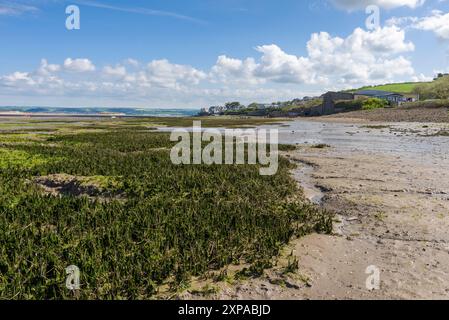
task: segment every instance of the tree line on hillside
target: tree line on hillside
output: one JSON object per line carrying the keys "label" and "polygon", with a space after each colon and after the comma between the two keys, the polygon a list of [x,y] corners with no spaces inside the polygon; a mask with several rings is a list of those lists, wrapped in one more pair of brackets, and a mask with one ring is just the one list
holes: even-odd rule
{"label": "tree line on hillside", "polygon": [[419,85],[414,89],[414,93],[420,94],[420,100],[439,99],[449,99],[449,75],[439,75],[433,82],[425,83]]}

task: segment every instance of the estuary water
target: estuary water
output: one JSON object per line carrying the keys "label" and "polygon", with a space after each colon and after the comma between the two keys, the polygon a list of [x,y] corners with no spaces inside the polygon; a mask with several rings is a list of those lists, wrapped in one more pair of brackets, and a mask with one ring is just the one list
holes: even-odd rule
{"label": "estuary water", "polygon": [[5,106],[0,108],[0,114],[16,113],[19,114],[46,114],[50,115],[54,114],[71,116],[74,115],[103,115],[108,114],[120,116],[141,116],[164,117],[187,117],[197,115],[200,109],[182,109],[172,108],[168,109],[160,108],[135,108],[127,107],[123,108],[101,107],[39,107],[41,106],[31,107]]}

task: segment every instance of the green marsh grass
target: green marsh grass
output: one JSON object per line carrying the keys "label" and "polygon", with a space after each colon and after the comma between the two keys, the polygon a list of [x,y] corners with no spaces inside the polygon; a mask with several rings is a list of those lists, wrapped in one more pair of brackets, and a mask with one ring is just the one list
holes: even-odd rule
{"label": "green marsh grass", "polygon": [[[149,299],[157,297],[161,285],[168,285],[174,290],[188,282],[191,277],[201,276],[212,270],[218,270],[230,264],[249,264],[247,276],[256,276],[269,267],[283,246],[293,237],[299,237],[312,232],[331,232],[331,216],[304,202],[289,172],[293,165],[282,157],[277,175],[268,177],[259,175],[258,167],[253,165],[217,166],[175,166],[170,162],[169,149],[173,144],[166,133],[144,132],[127,127],[119,130],[48,135],[45,143],[25,145],[21,144],[2,147],[0,153],[0,299],[71,299],[75,297],[65,286],[65,268],[73,264],[81,269],[81,287],[76,298],[87,299]],[[101,183],[104,188],[120,188],[124,198],[102,201],[83,196],[65,195],[55,196],[44,193],[40,187],[33,183],[33,178],[56,174],[89,177],[91,181]]]}

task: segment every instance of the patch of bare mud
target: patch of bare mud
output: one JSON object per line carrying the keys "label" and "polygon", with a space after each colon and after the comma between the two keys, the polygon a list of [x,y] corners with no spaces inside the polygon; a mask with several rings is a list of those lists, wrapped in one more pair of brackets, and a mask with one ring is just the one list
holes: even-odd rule
{"label": "patch of bare mud", "polygon": [[36,177],[32,181],[42,189],[45,194],[49,194],[55,196],[73,196],[77,197],[86,196],[92,199],[97,199],[102,201],[106,201],[109,199],[123,199],[123,194],[119,192],[113,192],[104,187],[101,182],[97,181],[94,177],[89,177],[75,176],[63,174],[55,174],[46,176]]}

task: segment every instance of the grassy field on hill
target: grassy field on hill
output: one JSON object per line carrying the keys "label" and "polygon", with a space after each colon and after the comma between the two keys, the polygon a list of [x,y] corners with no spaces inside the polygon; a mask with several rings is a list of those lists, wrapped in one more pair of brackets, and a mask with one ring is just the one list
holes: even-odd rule
{"label": "grassy field on hill", "polygon": [[374,86],[369,86],[358,89],[352,91],[365,90],[379,90],[392,92],[399,93],[413,93],[414,89],[420,85],[425,84],[424,82],[412,82],[408,83],[399,83],[389,84]]}
{"label": "grassy field on hill", "polygon": [[[226,265],[247,265],[240,276],[260,275],[263,269],[272,266],[279,251],[293,236],[301,236],[311,232],[330,232],[332,223],[329,215],[304,202],[301,193],[289,172],[293,164],[281,157],[279,172],[273,176],[260,176],[257,165],[195,165],[177,166],[172,164],[169,157],[170,149],[174,143],[169,141],[169,134],[147,130],[148,120],[131,119],[127,121],[108,121],[81,123],[42,122],[31,120],[28,126],[22,127],[8,120],[7,126],[0,129],[0,299],[70,299],[75,297],[65,286],[66,276],[65,267],[77,265],[81,272],[81,287],[75,298],[88,299],[147,299],[157,296],[163,286],[174,292],[187,286],[191,277],[206,276],[213,270],[218,270],[227,278]],[[163,119],[165,123],[192,125],[185,119]],[[245,125],[259,124],[246,121]],[[217,121],[209,125],[221,124]]]}

